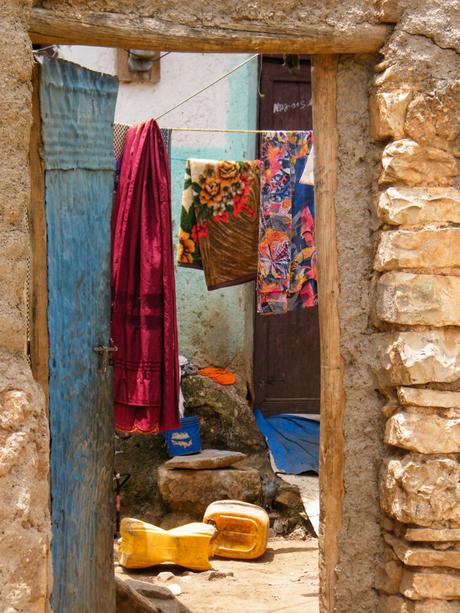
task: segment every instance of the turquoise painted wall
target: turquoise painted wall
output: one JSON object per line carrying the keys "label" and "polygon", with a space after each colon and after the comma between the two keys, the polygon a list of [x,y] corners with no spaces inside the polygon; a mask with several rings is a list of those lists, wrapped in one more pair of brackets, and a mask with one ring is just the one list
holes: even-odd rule
{"label": "turquoise painted wall", "polygon": [[[200,365],[212,365],[231,368],[239,372],[249,381],[251,377],[252,365],[254,290],[254,282],[209,292],[206,287],[203,272],[185,268],[176,268],[177,302],[180,352]],[[256,155],[256,135],[228,133],[219,139],[219,146],[215,146],[216,136],[208,133],[190,133],[190,144],[175,145],[175,136],[173,132],[171,169],[172,177],[172,200],[175,248],[177,241],[185,163],[189,157],[212,159],[254,159]],[[249,129],[257,128],[257,61],[254,60],[229,77],[222,107],[220,123],[216,128]],[[193,126],[205,125],[198,105]],[[207,91],[206,96],[212,96],[217,85]]]}

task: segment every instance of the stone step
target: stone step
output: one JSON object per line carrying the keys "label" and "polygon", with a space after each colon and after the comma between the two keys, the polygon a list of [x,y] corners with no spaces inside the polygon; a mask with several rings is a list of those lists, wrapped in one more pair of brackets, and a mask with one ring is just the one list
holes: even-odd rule
{"label": "stone step", "polygon": [[239,500],[256,504],[260,502],[262,492],[260,474],[256,469],[222,468],[213,469],[193,470],[169,468],[164,463],[158,470],[158,482],[160,493],[165,503],[173,510],[182,511],[197,515],[202,515],[210,503],[217,500],[228,499]]}
{"label": "stone step", "polygon": [[206,449],[199,453],[181,456],[177,456],[164,463],[164,466],[169,469],[178,469],[197,470],[223,468],[228,467],[246,458],[246,454],[240,452],[224,450],[210,449]]}

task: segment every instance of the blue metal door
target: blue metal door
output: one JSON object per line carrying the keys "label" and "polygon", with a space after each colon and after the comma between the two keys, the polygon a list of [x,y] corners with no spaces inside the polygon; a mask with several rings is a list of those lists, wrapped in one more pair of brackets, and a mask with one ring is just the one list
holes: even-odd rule
{"label": "blue metal door", "polygon": [[68,62],[44,58],[41,65],[40,98],[45,178],[45,207],[47,227],[49,353],[49,408],[51,439],[52,543],[53,575],[52,606],[55,613],[114,613],[115,605],[112,554],[113,549],[112,502],[113,438],[111,372],[99,370],[98,355],[93,349],[96,345],[108,345],[110,331],[110,222],[112,199],[114,162],[112,149],[114,112],[118,86],[115,78],[90,71]]}

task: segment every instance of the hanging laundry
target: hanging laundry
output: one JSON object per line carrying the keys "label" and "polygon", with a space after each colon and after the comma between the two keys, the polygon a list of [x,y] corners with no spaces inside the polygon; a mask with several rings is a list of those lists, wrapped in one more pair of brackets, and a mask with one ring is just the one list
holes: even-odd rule
{"label": "hanging laundry", "polygon": [[127,432],[154,433],[179,427],[179,372],[171,212],[170,182],[167,155],[159,127],[153,119],[129,130],[126,139],[119,183],[112,218],[112,338],[118,350],[114,355],[114,408],[116,429]]}
{"label": "hanging laundry", "polygon": [[286,132],[278,132],[263,133],[261,147],[261,197],[257,289],[257,312],[263,314],[278,314],[301,308],[311,307],[317,304],[317,288],[316,253],[314,235],[314,192],[311,186],[298,184],[304,170],[312,140],[312,131]]}
{"label": "hanging laundry", "polygon": [[308,157],[304,170],[300,179],[301,184],[314,186],[314,145],[312,145]]}
{"label": "hanging laundry", "polygon": [[[115,123],[113,127],[114,136],[113,147],[115,160],[118,162],[122,158],[126,139],[130,126],[126,124]],[[171,140],[172,130],[169,128],[160,128],[161,134],[163,138],[164,145],[168,155],[169,161],[171,157]]]}
{"label": "hanging laundry", "polygon": [[257,271],[257,246],[260,174],[258,161],[218,161],[191,159],[187,161],[181,214],[178,253],[178,265],[203,269],[208,290],[234,285],[255,279]]}

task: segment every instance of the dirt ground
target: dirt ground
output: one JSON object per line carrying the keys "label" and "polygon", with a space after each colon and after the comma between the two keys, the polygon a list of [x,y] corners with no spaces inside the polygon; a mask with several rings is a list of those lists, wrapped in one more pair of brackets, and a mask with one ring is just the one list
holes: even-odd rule
{"label": "dirt ground", "polygon": [[318,541],[312,537],[304,540],[275,537],[269,541],[268,549],[260,559],[252,561],[240,561],[217,558],[212,559],[213,571],[194,573],[171,565],[156,567],[152,572],[140,571],[123,571],[120,567],[116,567],[116,572],[128,577],[160,585],[181,593],[177,595],[177,600],[155,600],[155,604],[162,613],[245,613],[249,611],[253,613],[319,613],[318,596],[319,589],[318,576]]}

